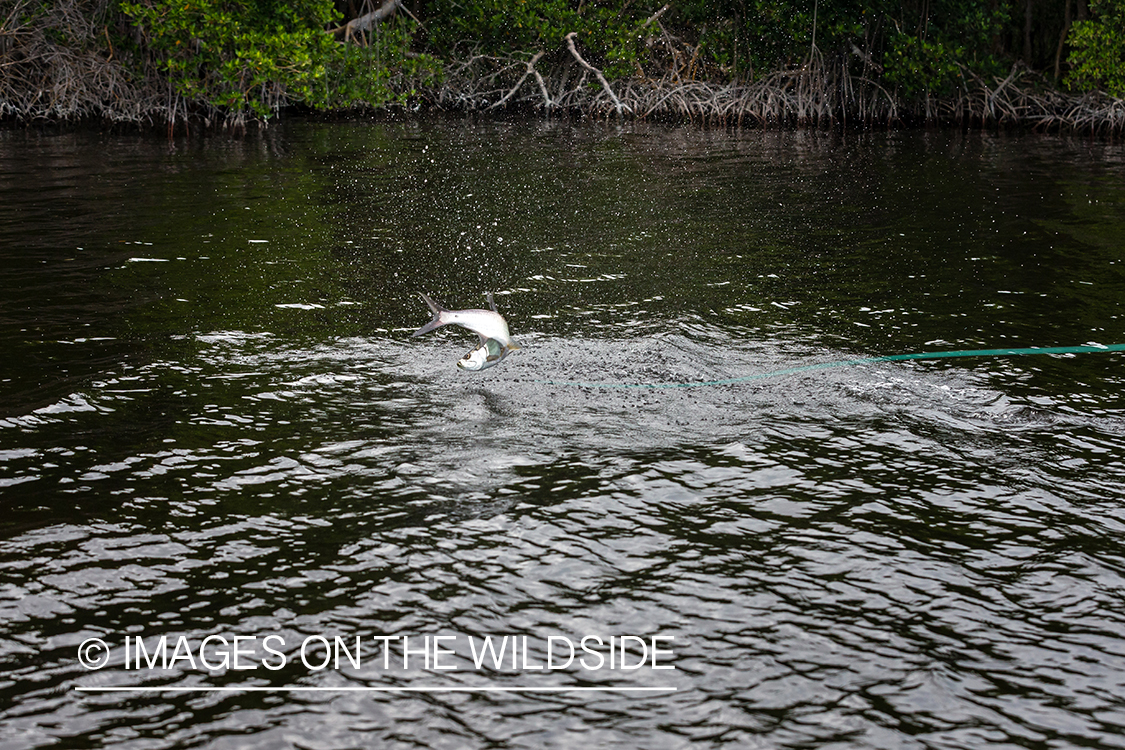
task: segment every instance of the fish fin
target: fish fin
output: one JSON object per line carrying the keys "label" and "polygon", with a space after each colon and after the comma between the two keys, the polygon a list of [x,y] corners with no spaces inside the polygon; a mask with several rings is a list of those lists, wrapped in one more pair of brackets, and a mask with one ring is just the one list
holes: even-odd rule
{"label": "fish fin", "polygon": [[493,292],[486,292],[486,298],[490,307],[493,312],[498,312],[493,296]]}
{"label": "fish fin", "polygon": [[442,319],[443,313],[448,312],[447,310],[436,303],[424,293],[419,293],[422,299],[433,313],[434,317],[431,321],[413,333],[411,337],[417,337],[433,330],[447,323]]}
{"label": "fish fin", "polygon": [[510,352],[511,351],[517,351],[522,349],[522,347],[514,342],[515,341],[511,341],[506,345],[506,349]]}
{"label": "fish fin", "polygon": [[447,312],[448,310],[432,300],[429,296],[424,293],[419,293],[420,296],[432,312],[436,315],[441,312]]}

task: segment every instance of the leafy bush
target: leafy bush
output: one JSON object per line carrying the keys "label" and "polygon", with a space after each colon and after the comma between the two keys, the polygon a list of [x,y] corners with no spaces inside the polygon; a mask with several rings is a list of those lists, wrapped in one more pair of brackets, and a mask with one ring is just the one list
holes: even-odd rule
{"label": "leafy bush", "polygon": [[298,0],[290,3],[271,0],[143,0],[121,3],[121,9],[141,33],[144,48],[178,93],[190,102],[202,102],[228,115],[267,119],[285,104],[302,104],[318,110],[362,104],[378,106],[402,97],[388,86],[394,68],[423,68],[428,61],[405,58],[409,37],[402,21],[380,28],[379,44],[366,47],[339,43],[325,30],[338,20],[331,0]]}
{"label": "leafy bush", "polygon": [[[961,0],[943,5],[941,13],[928,13],[915,19],[904,15],[894,21],[895,31],[888,34],[887,48],[884,54],[885,77],[897,85],[909,99],[925,95],[947,96],[964,83],[965,72],[970,71],[979,75],[991,75],[999,72],[1005,65],[991,52],[992,40],[999,37],[1009,20],[1010,8],[1008,3],[996,3],[994,8],[990,0]],[[909,33],[899,30],[909,27],[912,22],[916,29]]]}
{"label": "leafy bush", "polygon": [[559,0],[437,0],[427,5],[429,44],[436,54],[463,57],[470,53],[505,57],[542,51],[550,53],[565,47],[565,36],[576,31],[580,51],[593,64],[603,67],[610,78],[636,73],[642,42],[638,27],[661,5],[651,0],[633,5],[629,2],[575,3]]}
{"label": "leafy bush", "polygon": [[1073,23],[1067,39],[1071,49],[1068,59],[1071,69],[1064,82],[1073,90],[1084,91],[1103,89],[1116,98],[1125,98],[1125,4],[1112,0],[1093,0],[1091,7],[1094,19]]}
{"label": "leafy bush", "polygon": [[[814,2],[798,0],[718,0],[689,0],[677,5],[678,12],[676,19],[689,28],[699,28],[699,52],[706,62],[711,62],[721,70],[749,78],[793,64],[808,54],[812,40]],[[823,15],[824,4],[819,9]]]}
{"label": "leafy bush", "polygon": [[887,80],[897,84],[909,98],[929,94],[934,95],[948,93],[961,81],[960,60],[963,56],[963,49],[946,45],[940,42],[931,41],[904,34],[897,34],[890,40],[890,48],[884,58]]}

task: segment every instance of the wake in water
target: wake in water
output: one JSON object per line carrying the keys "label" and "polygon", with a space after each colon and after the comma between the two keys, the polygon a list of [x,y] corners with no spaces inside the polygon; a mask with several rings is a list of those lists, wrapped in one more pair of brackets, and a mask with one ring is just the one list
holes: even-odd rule
{"label": "wake in water", "polygon": [[[1031,443],[1053,444],[1061,436],[1089,432],[1090,439],[1125,450],[1125,421],[1118,415],[1060,398],[1037,395],[1022,384],[1030,364],[1050,358],[984,358],[937,362],[859,358],[837,351],[765,341],[701,340],[678,334],[619,340],[580,340],[529,336],[525,352],[484,373],[466,373],[450,366],[447,343],[355,338],[306,347],[271,336],[234,331],[195,337],[196,353],[178,361],[155,361],[118,371],[50,405],[0,422],[8,457],[9,482],[25,482],[52,473],[41,468],[45,456],[57,454],[77,433],[122,432],[166,449],[148,451],[111,464],[128,472],[167,472],[172,465],[207,465],[226,452],[244,456],[230,465],[232,472],[270,473],[270,466],[244,460],[247,446],[276,446],[252,450],[315,478],[318,462],[352,461],[361,473],[390,471],[446,497],[483,496],[529,467],[567,460],[599,463],[609,456],[701,449],[725,445],[761,446],[774,442],[831,445],[895,444],[955,456],[968,444],[985,440],[998,455],[1025,453]],[[178,443],[202,432],[208,435],[207,449],[192,458]],[[606,384],[711,384],[706,387],[602,387]],[[241,481],[220,471],[220,483]]]}
{"label": "wake in water", "polygon": [[[194,363],[153,362],[102,380],[34,412],[0,421],[0,427],[30,427],[83,413],[108,414],[158,387],[168,371],[185,376],[186,397],[203,394],[220,381],[249,403],[299,401],[347,411],[362,390],[396,395],[386,403],[410,403],[417,410],[418,426],[450,418],[444,429],[497,417],[516,420],[532,435],[575,437],[587,428],[592,443],[627,437],[632,445],[664,444],[666,436],[687,442],[720,440],[757,423],[854,413],[876,405],[948,414],[982,428],[1029,421],[1012,415],[1034,413],[1051,422],[1063,417],[1035,404],[1020,404],[994,386],[990,378],[1012,365],[1005,357],[1108,353],[1125,350],[1125,345],[931,352],[866,358],[807,346],[780,347],[775,341],[737,343],[695,340],[677,333],[622,340],[583,340],[531,337],[528,352],[487,373],[461,373],[448,366],[447,346],[378,338],[346,339],[309,348],[295,347],[268,334],[247,334],[236,331],[197,336],[199,348]],[[965,365],[923,364],[923,360],[961,359]]]}

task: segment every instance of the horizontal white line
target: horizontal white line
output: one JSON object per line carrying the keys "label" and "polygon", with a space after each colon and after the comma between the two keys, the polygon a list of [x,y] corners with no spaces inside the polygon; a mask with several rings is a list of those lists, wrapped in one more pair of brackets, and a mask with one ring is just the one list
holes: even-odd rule
{"label": "horizontal white line", "polygon": [[250,685],[243,687],[148,687],[140,686],[74,687],[80,693],[664,693],[675,692],[675,687],[452,687],[268,687]]}
{"label": "horizontal white line", "polygon": [[73,690],[84,692],[601,692],[664,692],[677,691],[676,687],[543,687],[524,686],[502,687],[439,686],[427,687],[362,687],[358,686],[334,687],[285,686],[281,687],[257,686],[229,687],[183,686],[154,687],[144,686],[102,686],[98,687],[76,686]]}

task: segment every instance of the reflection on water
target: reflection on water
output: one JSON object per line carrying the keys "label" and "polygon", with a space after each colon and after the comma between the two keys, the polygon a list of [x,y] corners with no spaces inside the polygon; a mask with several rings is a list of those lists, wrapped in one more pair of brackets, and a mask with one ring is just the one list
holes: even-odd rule
{"label": "reflection on water", "polygon": [[[0,712],[7,746],[242,747],[1118,747],[1125,724],[1125,586],[1122,355],[1038,356],[829,366],[729,385],[663,390],[561,386],[550,381],[657,383],[727,379],[909,351],[1122,342],[1121,147],[1084,141],[952,134],[709,133],[676,129],[419,123],[285,126],[246,142],[188,144],[83,134],[0,133],[3,346],[11,353],[0,365]],[[673,670],[475,668],[468,639],[527,637],[529,664],[544,664],[548,637],[672,636]],[[491,289],[524,349],[482,374],[454,366],[476,339],[460,328],[408,338],[428,317],[419,289],[454,307],[476,306]],[[442,636],[455,648],[447,671],[369,660],[314,670],[301,662],[305,639]],[[246,654],[256,670],[198,668],[188,657],[154,669],[126,662],[126,639],[145,646],[257,635]],[[76,693],[73,687],[669,687],[675,692],[316,692]],[[90,672],[78,663],[78,645],[95,636],[114,648],[108,668]],[[265,666],[264,636],[276,635],[278,670]]]}

